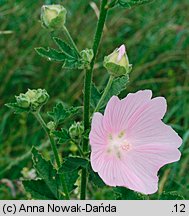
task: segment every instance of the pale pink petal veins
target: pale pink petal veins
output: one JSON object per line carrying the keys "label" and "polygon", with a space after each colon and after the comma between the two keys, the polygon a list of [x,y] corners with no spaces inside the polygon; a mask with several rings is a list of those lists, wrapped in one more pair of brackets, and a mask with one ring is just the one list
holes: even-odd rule
{"label": "pale pink petal veins", "polygon": [[[124,99],[120,101],[118,97],[114,96],[109,101],[105,110],[104,116],[99,113],[95,113],[93,117],[92,126],[90,134],[90,143],[92,148],[91,157],[91,163],[92,167],[99,175],[107,185],[114,186],[123,186],[142,193],[147,194],[155,193],[158,188],[158,178],[157,174],[159,169],[166,164],[179,160],[181,155],[178,148],[182,143],[182,139],[178,135],[171,127],[164,124],[161,119],[163,118],[167,107],[165,98],[159,97],[151,100],[152,93],[148,90],[144,90],[133,94],[130,94]],[[130,148],[122,148],[126,146]]]}
{"label": "pale pink petal veins", "polygon": [[119,98],[115,96],[112,97],[108,103],[106,107],[103,119],[104,128],[110,132],[115,133],[119,132],[125,128],[125,125],[132,117],[139,108],[149,102],[152,96],[152,92],[149,90],[142,90],[144,91],[139,91],[136,93],[132,93],[128,94],[126,98],[122,100],[119,100]]}
{"label": "pale pink petal veins", "polygon": [[103,117],[103,115],[102,114],[97,112],[98,113],[95,113],[92,120],[91,131],[89,135],[90,141],[92,144],[92,148],[94,149],[99,148],[101,149],[106,146],[107,142],[106,144],[106,139],[107,133],[103,126],[103,121],[102,123]]}

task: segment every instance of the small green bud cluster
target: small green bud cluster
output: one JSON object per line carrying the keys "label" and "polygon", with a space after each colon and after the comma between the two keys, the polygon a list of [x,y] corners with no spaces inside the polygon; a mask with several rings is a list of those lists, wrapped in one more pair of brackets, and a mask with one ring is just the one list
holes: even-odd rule
{"label": "small green bud cluster", "polygon": [[47,128],[51,131],[49,132],[54,132],[56,128],[56,125],[54,121],[51,121],[47,123]]}
{"label": "small green bud cluster", "polygon": [[81,138],[82,135],[84,131],[84,127],[82,123],[80,122],[75,122],[70,126],[69,131],[69,133],[70,137],[74,140]]}
{"label": "small green bud cluster", "polygon": [[115,49],[113,53],[108,56],[107,55],[104,59],[104,66],[112,76],[117,77],[124,75],[125,75],[129,74],[132,68],[132,66],[129,62],[128,57],[125,48],[125,46],[123,45],[116,49]]}
{"label": "small green bud cluster", "polygon": [[22,93],[18,96],[16,96],[16,100],[17,104],[19,107],[27,109],[33,112],[38,110],[39,109],[48,101],[49,97],[49,96],[46,90],[45,89],[41,89],[33,90],[28,89],[28,91],[24,94]]}
{"label": "small green bud cluster", "polygon": [[90,66],[90,64],[94,56],[93,50],[92,49],[88,49],[88,48],[84,50],[83,49],[80,53],[82,61],[81,59],[81,67],[80,65],[79,69],[86,69],[84,68],[88,69]]}
{"label": "small green bud cluster", "polygon": [[63,27],[66,21],[66,17],[67,11],[62,5],[58,5],[52,4],[54,5],[43,5],[41,9],[41,17],[42,25],[46,28],[51,30],[60,29]]}

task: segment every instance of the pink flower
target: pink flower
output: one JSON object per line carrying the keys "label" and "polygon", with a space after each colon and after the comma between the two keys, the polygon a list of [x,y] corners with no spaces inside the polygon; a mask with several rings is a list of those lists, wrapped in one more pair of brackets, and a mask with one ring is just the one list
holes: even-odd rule
{"label": "pink flower", "polygon": [[122,100],[115,96],[110,99],[106,107],[104,115],[98,112],[94,113],[90,135],[90,142],[92,150],[91,155],[91,162],[93,170],[98,173],[105,183],[110,186],[122,186],[146,194],[150,194],[155,193],[158,189],[158,178],[157,174],[159,169],[166,164],[174,162],[179,160],[181,155],[180,151],[178,149],[182,143],[182,139],[178,135],[171,127],[164,124],[161,119],[162,119],[166,111],[166,100],[162,97],[158,97],[151,99],[153,93],[149,90],[145,90],[129,94]]}

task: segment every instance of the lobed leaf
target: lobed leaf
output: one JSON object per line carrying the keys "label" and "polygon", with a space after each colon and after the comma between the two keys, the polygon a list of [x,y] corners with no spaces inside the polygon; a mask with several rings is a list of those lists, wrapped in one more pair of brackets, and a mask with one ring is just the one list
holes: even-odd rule
{"label": "lobed leaf", "polygon": [[99,100],[100,100],[101,96],[101,94],[97,88],[94,83],[92,83],[91,90],[91,101],[90,101],[92,108],[93,106],[94,110],[97,105]]}
{"label": "lobed leaf", "polygon": [[48,114],[53,120],[57,125],[61,123],[68,118],[70,118],[78,112],[79,108],[77,107],[72,107],[68,108],[64,107],[62,103],[59,102],[59,104],[58,102],[51,112],[48,112]]}
{"label": "lobed leaf", "polygon": [[64,54],[69,56],[75,59],[78,59],[78,56],[76,51],[74,50],[76,49],[71,48],[66,42],[61,39],[57,37],[53,37],[53,39],[60,49]]}
{"label": "lobed leaf", "polygon": [[87,168],[89,163],[89,161],[83,158],[79,157],[67,157],[66,159],[65,157],[64,163],[63,163],[61,168],[59,170],[60,173],[69,172],[74,171],[80,168]]}
{"label": "lobed leaf", "polygon": [[26,192],[27,192],[31,195],[32,199],[41,200],[55,200],[56,198],[49,188],[47,186],[45,183],[45,181],[41,179],[37,179],[39,180],[26,180],[22,181],[22,183],[24,187]]}
{"label": "lobed leaf", "polygon": [[20,114],[26,112],[27,112],[31,111],[27,108],[25,108],[19,107],[17,103],[9,103],[4,105],[7,106],[7,107],[12,109],[15,114]]}
{"label": "lobed leaf", "polygon": [[55,42],[60,49],[60,51],[58,51],[52,48],[48,48],[46,49],[42,47],[36,48],[35,49],[37,53],[41,56],[46,58],[51,61],[54,61],[63,62],[63,67],[66,68],[71,69],[75,69],[80,67],[82,63],[80,57],[81,56],[78,56],[77,52],[64,41],[57,37],[53,37],[54,42]]}
{"label": "lobed leaf", "polygon": [[110,98],[114,95],[118,95],[124,90],[125,90],[127,85],[129,81],[129,76],[127,75],[125,76],[119,77],[115,79],[114,80],[110,89],[107,95],[106,96],[105,100],[103,102],[102,107],[106,105]]}
{"label": "lobed leaf", "polygon": [[67,58],[67,56],[63,53],[51,48],[46,49],[42,47],[38,47],[40,48],[35,48],[36,52],[41,56],[47,58],[50,62],[51,60],[56,61],[65,62]]}
{"label": "lobed leaf", "polygon": [[62,144],[67,142],[71,140],[70,136],[67,130],[62,128],[61,131],[57,131],[57,130],[52,133],[56,136],[56,137],[58,140],[58,144]]}
{"label": "lobed leaf", "polygon": [[58,193],[59,187],[58,189],[59,176],[50,161],[45,160],[42,156],[38,151],[37,149],[33,147],[32,150],[32,157],[34,165],[34,167],[39,175],[44,181],[46,185],[55,197],[58,198]]}
{"label": "lobed leaf", "polygon": [[80,168],[86,168],[88,165],[88,160],[78,157],[67,157],[69,158],[65,158],[64,162],[59,170],[59,173],[64,175],[65,177],[66,184],[69,192],[70,192],[76,188],[77,186],[75,184],[79,176],[78,172]]}
{"label": "lobed leaf", "polygon": [[89,178],[90,182],[91,182],[96,186],[100,188],[101,188],[105,186],[106,186],[106,185],[100,177],[97,172],[94,172],[91,167],[91,165],[88,170],[89,174]]}

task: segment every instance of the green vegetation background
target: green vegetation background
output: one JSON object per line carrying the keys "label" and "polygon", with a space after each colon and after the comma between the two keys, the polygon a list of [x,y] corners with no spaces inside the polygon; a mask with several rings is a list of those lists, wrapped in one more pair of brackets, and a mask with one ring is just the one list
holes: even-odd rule
{"label": "green vegetation background", "polygon": [[[14,100],[14,95],[24,92],[29,88],[45,88],[51,96],[50,100],[44,111],[49,110],[59,99],[70,105],[82,105],[83,71],[67,71],[61,69],[61,64],[49,62],[37,55],[34,48],[41,46],[54,46],[51,36],[56,33],[49,34],[47,30],[42,28],[39,20],[40,8],[43,4],[56,3],[62,3],[68,9],[67,26],[80,49],[91,48],[97,17],[95,13],[98,12],[99,1],[75,0],[53,1],[35,0],[31,1],[25,0],[0,0],[0,180],[0,199],[22,199],[26,198],[19,181],[22,177],[23,168],[32,166],[30,151],[32,145],[39,146],[47,142],[45,135],[32,116],[21,115],[15,115],[3,105]],[[163,120],[173,127],[183,139],[183,143],[181,147],[182,157],[179,162],[164,167],[160,172],[159,194],[163,191],[175,191],[189,200],[189,176],[188,172],[189,166],[189,72],[189,0],[155,0],[153,3],[130,9],[115,9],[110,11],[107,21],[106,26],[94,73],[94,81],[99,87],[103,87],[106,83],[108,75],[102,64],[103,56],[109,54],[116,47],[124,43],[127,47],[130,61],[133,65],[133,70],[130,77],[130,83],[126,91],[122,95],[142,89],[153,89],[153,96],[165,96],[168,103],[168,112]],[[88,199],[114,199],[110,187],[103,189],[89,189]],[[63,156],[68,154],[75,149],[67,145],[59,146],[60,151],[64,150]],[[64,37],[63,32],[57,32],[58,37]],[[82,114],[75,120],[81,120]],[[48,153],[48,147],[43,151]]]}

